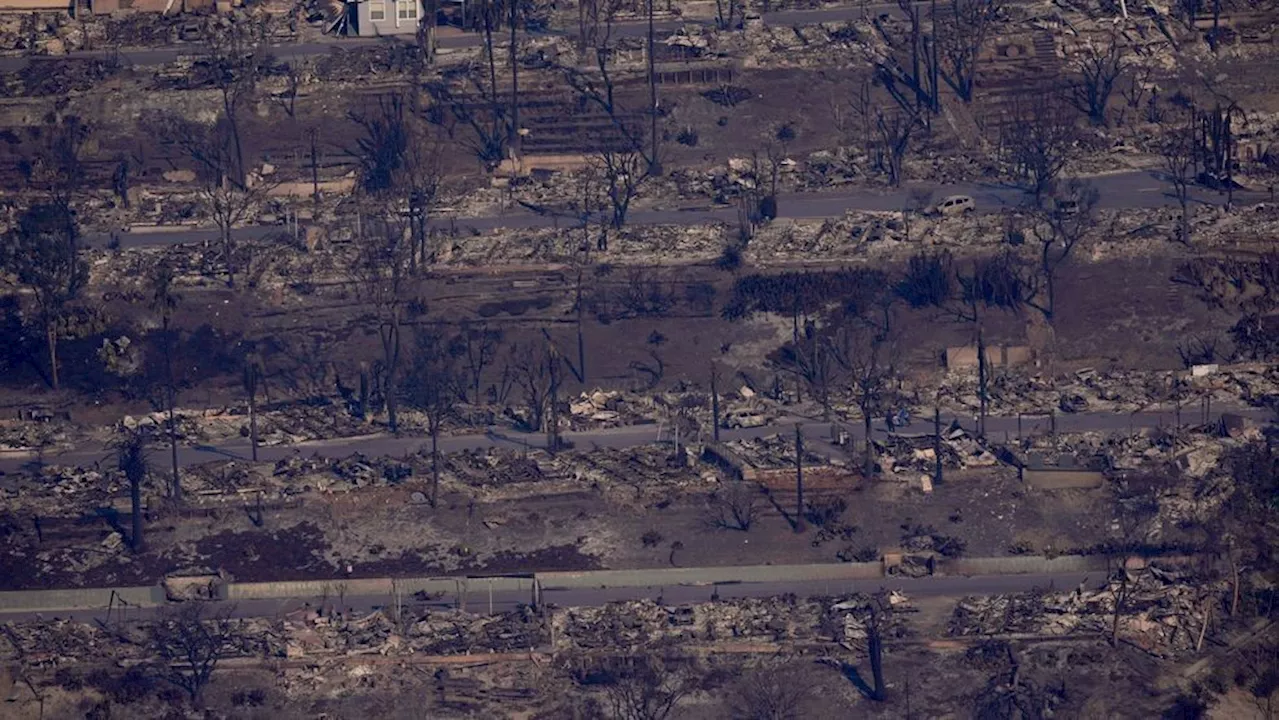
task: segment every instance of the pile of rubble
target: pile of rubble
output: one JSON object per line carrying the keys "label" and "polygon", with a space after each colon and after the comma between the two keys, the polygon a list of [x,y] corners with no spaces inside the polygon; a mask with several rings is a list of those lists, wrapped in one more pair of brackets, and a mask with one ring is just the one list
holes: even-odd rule
{"label": "pile of rubble", "polygon": [[[354,655],[397,655],[417,653],[436,655],[469,654],[483,652],[525,652],[546,644],[548,637],[541,617],[526,608],[502,614],[480,615],[453,610],[412,611],[405,607],[402,620],[395,620],[393,610],[349,618],[341,614],[324,615],[315,611],[298,612],[281,622],[269,633],[266,621],[248,621],[247,632],[274,639],[268,654],[291,658]],[[406,606],[411,606],[413,601],[406,599]]]}
{"label": "pile of rubble", "polygon": [[[4,487],[0,489],[0,503],[7,511],[40,516],[65,515],[69,509],[76,508],[83,510],[112,505],[114,500],[128,492],[128,484],[123,475],[111,468],[86,468],[56,465],[46,465],[30,472],[8,474]],[[144,491],[149,493],[162,491],[158,478],[149,477],[144,486]]]}
{"label": "pile of rubble", "polygon": [[[988,413],[1010,415],[1016,413],[1034,414],[1088,412],[1137,412],[1182,404],[1191,415],[1199,403],[1207,400],[1212,407],[1273,404],[1280,388],[1274,368],[1258,363],[1245,363],[1229,366],[1199,366],[1191,371],[1100,370],[1085,368],[1065,377],[1050,377],[1027,369],[1011,368],[996,370],[988,386]],[[979,409],[978,381],[976,368],[949,371],[940,385],[942,411],[971,414]]]}
{"label": "pile of rubble", "polygon": [[[553,613],[551,630],[544,614],[527,605],[499,614],[480,614],[457,610],[426,610],[417,605],[427,597],[389,598],[387,609],[357,616],[314,609],[298,610],[280,619],[252,618],[234,621],[234,645],[242,656],[315,660],[366,655],[461,655],[527,652],[548,647],[554,636],[557,650],[637,651],[682,642],[793,642],[838,643],[848,648],[865,646],[872,599],[864,596],[801,599],[790,595],[668,606],[648,600],[614,603],[599,607],[574,607]],[[96,624],[59,621],[3,625],[0,659],[37,667],[51,667],[106,658],[128,664],[145,660],[149,654],[146,623]],[[881,605],[878,624],[885,639],[897,639],[909,635],[904,613],[912,610],[905,596],[894,592]],[[342,598],[334,596],[322,603],[322,607],[339,604]]]}
{"label": "pile of rubble", "polygon": [[50,413],[42,410],[37,410],[31,413],[26,413],[28,417],[21,420],[0,420],[0,452],[11,451],[29,451],[53,448],[65,445],[83,437],[83,433],[70,423],[55,417]]}
{"label": "pile of rubble", "polygon": [[[560,649],[566,647],[590,651],[605,649],[634,651],[646,647],[665,644],[731,642],[834,642],[852,646],[864,643],[867,635],[868,608],[873,599],[857,595],[845,599],[816,597],[804,598],[788,596],[724,600],[700,604],[672,606],[645,600],[609,604],[602,607],[576,607],[557,614],[554,621]],[[885,638],[905,637],[907,630],[904,618],[894,613],[885,613],[883,631]],[[892,609],[909,611],[908,599],[896,593],[888,598]]]}
{"label": "pile of rubble", "polygon": [[[751,466],[761,469],[778,469],[796,466],[796,458],[795,435],[784,435],[780,434],[757,438],[728,440],[722,444]],[[806,445],[802,444],[801,465],[806,466],[824,466],[832,463],[829,457],[815,453]]]}
{"label": "pile of rubble", "polygon": [[965,598],[956,606],[947,631],[954,636],[1025,634],[1060,636],[1078,634],[1110,635],[1114,621],[1117,601],[1121,599],[1117,637],[1157,656],[1169,657],[1195,650],[1208,621],[1206,615],[1214,594],[1223,588],[1218,584],[1207,584],[1184,573],[1149,567],[1140,570],[1119,571],[1102,590],[1088,590],[1082,586],[1073,591]]}
{"label": "pile of rubble", "polygon": [[[936,467],[937,453],[934,446],[934,435],[930,433],[916,435],[892,434],[882,441],[873,440],[873,446],[879,456],[879,465],[885,473],[915,475],[932,473]],[[960,426],[952,426],[942,430],[939,446],[944,468],[992,467],[998,463],[996,455],[981,441]]]}
{"label": "pile of rubble", "polygon": [[653,424],[661,422],[667,414],[665,410],[679,404],[683,397],[675,394],[657,397],[640,393],[615,390],[606,391],[597,389],[590,392],[582,392],[578,398],[569,400],[569,428],[575,430],[594,429],[642,424]]}

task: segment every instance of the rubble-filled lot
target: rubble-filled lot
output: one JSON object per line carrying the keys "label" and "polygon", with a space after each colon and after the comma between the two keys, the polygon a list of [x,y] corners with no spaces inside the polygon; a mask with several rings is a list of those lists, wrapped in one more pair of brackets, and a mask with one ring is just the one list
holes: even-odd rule
{"label": "rubble-filled lot", "polygon": [[967,598],[958,603],[948,633],[954,636],[1021,634],[1060,636],[1075,634],[1108,635],[1114,631],[1115,637],[1159,657],[1186,656],[1198,651],[1203,642],[1201,635],[1210,619],[1207,615],[1213,599],[1221,595],[1227,583],[1208,584],[1191,578],[1190,573],[1148,567],[1140,570],[1122,570],[1104,588],[1097,590],[1079,588],[1065,591]]}
{"label": "rubble-filled lot", "polygon": [[[793,500],[759,495],[751,500],[749,530],[726,530],[713,520],[729,481],[711,466],[677,462],[669,445],[624,449],[570,450],[551,456],[541,451],[472,451],[442,456],[439,508],[430,507],[430,455],[418,454],[399,459],[352,456],[337,460],[297,457],[274,464],[227,461],[184,470],[185,507],[169,507],[164,498],[167,476],[156,473],[145,485],[147,550],[137,555],[129,550],[127,485],[118,472],[48,468],[6,491],[2,564],[10,587],[146,584],[192,566],[220,569],[243,581],[295,578],[496,572],[535,568],[539,570],[819,562],[870,558],[925,536],[954,554],[999,555],[1030,542],[1033,549],[1088,547],[1106,530],[1105,493],[1029,494],[1011,468],[948,466],[946,481],[925,494],[918,483],[919,467],[891,475],[891,454],[882,459],[887,473],[870,484],[845,471],[826,478],[821,466],[812,466],[811,527],[797,536],[788,518]],[[900,463],[915,463],[915,454],[904,451]]]}
{"label": "rubble-filled lot", "polygon": [[[1144,371],[1085,368],[1056,377],[1039,372],[1034,368],[1022,367],[995,370],[988,386],[988,412],[993,415],[1040,415],[1088,412],[1131,413],[1156,411],[1168,414],[1172,425],[1179,405],[1187,423],[1199,416],[1206,402],[1210,408],[1257,407],[1273,406],[1280,386],[1274,366],[1258,363],[1244,363],[1235,365],[1206,367],[1203,375],[1185,371]],[[980,407],[977,370],[973,368],[949,372],[942,378],[938,389],[943,411],[974,415]]]}
{"label": "rubble-filled lot", "polygon": [[[1076,618],[1072,627],[1046,631],[1032,620],[1028,602],[1008,611],[1006,597],[914,600],[896,592],[880,599],[877,625],[882,643],[886,697],[872,703],[867,631],[871,598],[855,596],[797,598],[788,596],[668,606],[645,600],[594,607],[524,608],[494,615],[422,608],[413,598],[370,614],[336,613],[329,604],[280,617],[232,620],[228,626],[231,650],[222,658],[200,700],[214,712],[244,713],[255,706],[283,718],[368,712],[397,718],[388,701],[413,696],[414,707],[442,717],[521,712],[538,717],[563,717],[576,712],[599,717],[625,697],[623,688],[644,688],[645,670],[660,669],[661,692],[673,692],[675,718],[731,716],[780,681],[799,690],[796,709],[827,717],[851,711],[870,717],[898,717],[909,703],[915,712],[941,713],[997,701],[1011,692],[1029,695],[1062,712],[1093,713],[1114,703],[1115,692],[1129,692],[1129,708],[1156,714],[1173,702],[1177,690],[1158,691],[1160,677],[1176,677],[1198,654],[1182,640],[1181,613],[1157,611],[1151,593],[1178,598],[1200,591],[1185,580],[1159,570],[1134,580],[1133,610],[1121,613],[1117,647],[1108,647],[1110,609],[1090,596],[1051,594],[1042,599],[1049,616]],[[149,622],[113,621],[96,624],[61,621],[7,624],[0,628],[0,658],[18,674],[0,676],[14,718],[76,706],[153,713],[185,702],[166,680],[174,672],[152,662],[161,645]],[[1210,641],[1230,636],[1216,623],[1205,632]],[[1217,675],[1231,675],[1226,662]]]}

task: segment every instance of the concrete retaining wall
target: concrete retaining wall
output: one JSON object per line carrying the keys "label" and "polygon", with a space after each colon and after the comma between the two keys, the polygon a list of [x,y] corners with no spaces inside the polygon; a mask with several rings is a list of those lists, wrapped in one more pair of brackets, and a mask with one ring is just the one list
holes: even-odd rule
{"label": "concrete retaining wall", "polygon": [[1027,484],[1034,488],[1044,490],[1071,489],[1089,489],[1101,487],[1105,481],[1105,477],[1102,472],[1082,469],[1041,468],[1037,469],[1024,469],[1022,473],[1023,479]]}
{"label": "concrete retaining wall", "polygon": [[1105,571],[1107,567],[1107,559],[1101,556],[1062,556],[1051,558],[1040,556],[1018,556],[1014,557],[982,558],[964,558],[949,560],[938,559],[935,572],[940,575],[989,575],[1012,574],[1046,574],[1068,572],[1086,572]]}
{"label": "concrete retaining wall", "polygon": [[487,592],[491,589],[495,592],[520,591],[532,592],[534,576],[524,577],[495,576],[475,578],[460,577],[440,578],[389,578],[252,583],[234,583],[226,586],[226,600],[246,600],[294,598],[326,598],[335,599],[340,596],[381,596],[392,597],[398,592],[403,596],[417,593],[438,594],[460,592]]}
{"label": "concrete retaining wall", "polygon": [[[480,594],[491,592],[528,592],[533,597],[535,582],[544,590],[607,588],[641,588],[789,582],[838,581],[884,577],[882,562],[840,563],[806,565],[775,565],[540,573],[527,576],[432,578],[428,577],[395,579],[389,578],[228,584],[221,587],[226,601],[297,598],[336,598],[340,596],[406,596],[421,592],[433,595]],[[1053,558],[1038,556],[938,560],[937,575],[1045,574],[1071,572],[1095,572],[1107,570],[1106,557],[1064,556]],[[112,600],[112,588],[90,589],[0,592],[0,613],[106,609]],[[159,606],[167,602],[162,586],[117,588],[115,597],[133,606]]]}
{"label": "concrete retaining wall", "polygon": [[226,586],[226,599],[231,601],[253,599],[299,598],[336,598],[340,595],[362,596],[367,595],[392,595],[392,581],[386,578],[376,579],[361,579],[248,583],[233,583]]}
{"label": "concrete retaining wall", "polygon": [[167,601],[163,588],[157,586],[138,587],[53,590],[33,591],[0,592],[0,612],[52,612],[83,609],[106,609],[113,604],[119,606],[122,601],[130,606],[145,607],[161,605]]}
{"label": "concrete retaining wall", "polygon": [[695,568],[537,573],[538,580],[544,590],[581,588],[620,587],[655,587],[685,585],[710,585],[720,583],[741,583],[838,580],[882,577],[881,562],[811,565],[739,566],[735,567]]}

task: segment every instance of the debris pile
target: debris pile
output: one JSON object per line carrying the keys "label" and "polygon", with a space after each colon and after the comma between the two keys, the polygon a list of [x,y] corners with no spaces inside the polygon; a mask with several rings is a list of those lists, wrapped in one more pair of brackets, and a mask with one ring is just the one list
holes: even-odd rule
{"label": "debris pile", "polygon": [[[1068,376],[1056,378],[1016,368],[998,370],[988,386],[988,411],[993,414],[1028,414],[1092,412],[1136,412],[1167,408],[1180,404],[1191,412],[1205,400],[1213,407],[1243,405],[1260,406],[1273,402],[1280,388],[1274,370],[1257,362],[1230,366],[1207,366],[1197,371],[1151,371],[1082,369]],[[941,384],[942,411],[973,414],[979,409],[977,369],[948,372]]]}
{"label": "debris pile", "polygon": [[1078,634],[1110,634],[1115,616],[1116,602],[1121,599],[1117,637],[1157,656],[1169,657],[1195,650],[1206,624],[1207,599],[1221,589],[1215,584],[1206,584],[1184,573],[1150,566],[1140,570],[1120,570],[1103,589],[1089,590],[1082,586],[1073,591],[963,598],[957,606],[950,621],[948,631],[953,636],[1028,634],[1060,636]]}
{"label": "debris pile", "polygon": [[[677,643],[751,642],[832,642],[853,645],[865,642],[867,610],[873,599],[859,595],[844,599],[816,597],[804,598],[788,595],[768,598],[744,598],[689,605],[669,606],[646,600],[608,604],[602,607],[574,607],[556,615],[555,626],[561,645],[583,650],[635,650],[654,645]],[[903,637],[907,632],[903,618],[886,613],[887,625],[883,631],[886,637]],[[905,597],[897,593],[889,602],[897,610],[909,609]]]}
{"label": "debris pile", "polygon": [[396,621],[394,609],[351,618],[339,614],[323,615],[314,611],[295,614],[281,623],[279,644],[271,654],[292,658],[350,655],[397,655],[417,653],[437,655],[451,655],[487,652],[520,652],[542,646],[547,640],[541,618],[527,608],[495,615],[478,615],[455,610],[412,611],[412,602],[406,602],[401,621]]}
{"label": "debris pile", "polygon": [[[758,438],[729,440],[723,444],[751,466],[760,469],[778,469],[795,466],[796,458],[795,437],[779,434]],[[802,466],[824,466],[830,464],[830,458],[815,453],[803,444],[801,462]]]}

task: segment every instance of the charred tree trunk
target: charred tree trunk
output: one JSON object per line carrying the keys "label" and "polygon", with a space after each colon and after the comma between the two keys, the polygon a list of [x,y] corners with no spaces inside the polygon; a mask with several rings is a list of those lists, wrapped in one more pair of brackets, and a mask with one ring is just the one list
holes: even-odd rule
{"label": "charred tree trunk", "polygon": [[874,616],[868,624],[868,651],[873,679],[873,685],[871,699],[878,702],[883,702],[886,698],[885,684],[884,680],[882,656],[883,650],[881,633],[878,624],[879,617]]}
{"label": "charred tree trunk", "polygon": [[800,534],[805,530],[804,511],[803,454],[803,443],[801,426],[798,422],[795,427],[796,500],[796,508],[795,531]]}
{"label": "charred tree trunk", "polygon": [[864,432],[864,452],[863,473],[865,478],[870,480],[874,472],[872,437],[872,417],[869,406],[862,408]]}
{"label": "charred tree trunk", "polygon": [[985,438],[985,424],[988,406],[988,366],[983,331],[979,327],[977,348],[978,354],[979,386],[979,401],[980,405],[979,420],[977,431],[980,438]]}
{"label": "charred tree trunk", "polygon": [[56,319],[50,314],[46,319],[45,324],[47,345],[50,361],[50,381],[53,390],[58,390],[60,386],[57,354]]}
{"label": "charred tree trunk", "polygon": [[510,59],[512,80],[511,101],[511,119],[509,141],[510,146],[518,156],[520,150],[519,116],[518,107],[519,98],[518,83],[518,54],[517,31],[517,2],[513,0],[508,0],[509,11],[510,49]]}
{"label": "charred tree trunk", "polygon": [[648,165],[648,172],[651,176],[660,173],[660,165],[658,149],[659,138],[658,131],[658,106],[655,71],[654,12],[654,0],[646,0],[648,25],[647,30],[647,68],[650,102],[651,135],[650,154]]}
{"label": "charred tree trunk", "polygon": [[253,463],[258,461],[258,437],[256,411],[256,393],[255,388],[250,390],[249,394],[248,403],[250,426],[251,454]]}
{"label": "charred tree trunk", "polygon": [[182,494],[181,490],[177,446],[177,435],[175,415],[175,384],[172,366],[170,330],[170,322],[166,313],[162,321],[162,350],[165,364],[168,425],[168,429],[172,466],[172,494],[175,501],[180,501]]}
{"label": "charred tree trunk", "polygon": [[431,432],[432,476],[432,484],[430,498],[430,506],[435,509],[438,505],[438,495],[440,474],[439,461],[439,452],[438,443],[440,431],[440,423],[433,417],[431,421],[430,434]]}
{"label": "charred tree trunk", "polygon": [[711,381],[712,425],[713,441],[719,444],[720,438],[720,415],[718,385],[718,372],[713,363],[711,370]]}
{"label": "charred tree trunk", "polygon": [[141,496],[141,486],[142,478],[131,475],[129,479],[130,487],[131,517],[131,546],[134,553],[142,552],[144,548],[143,523]]}

